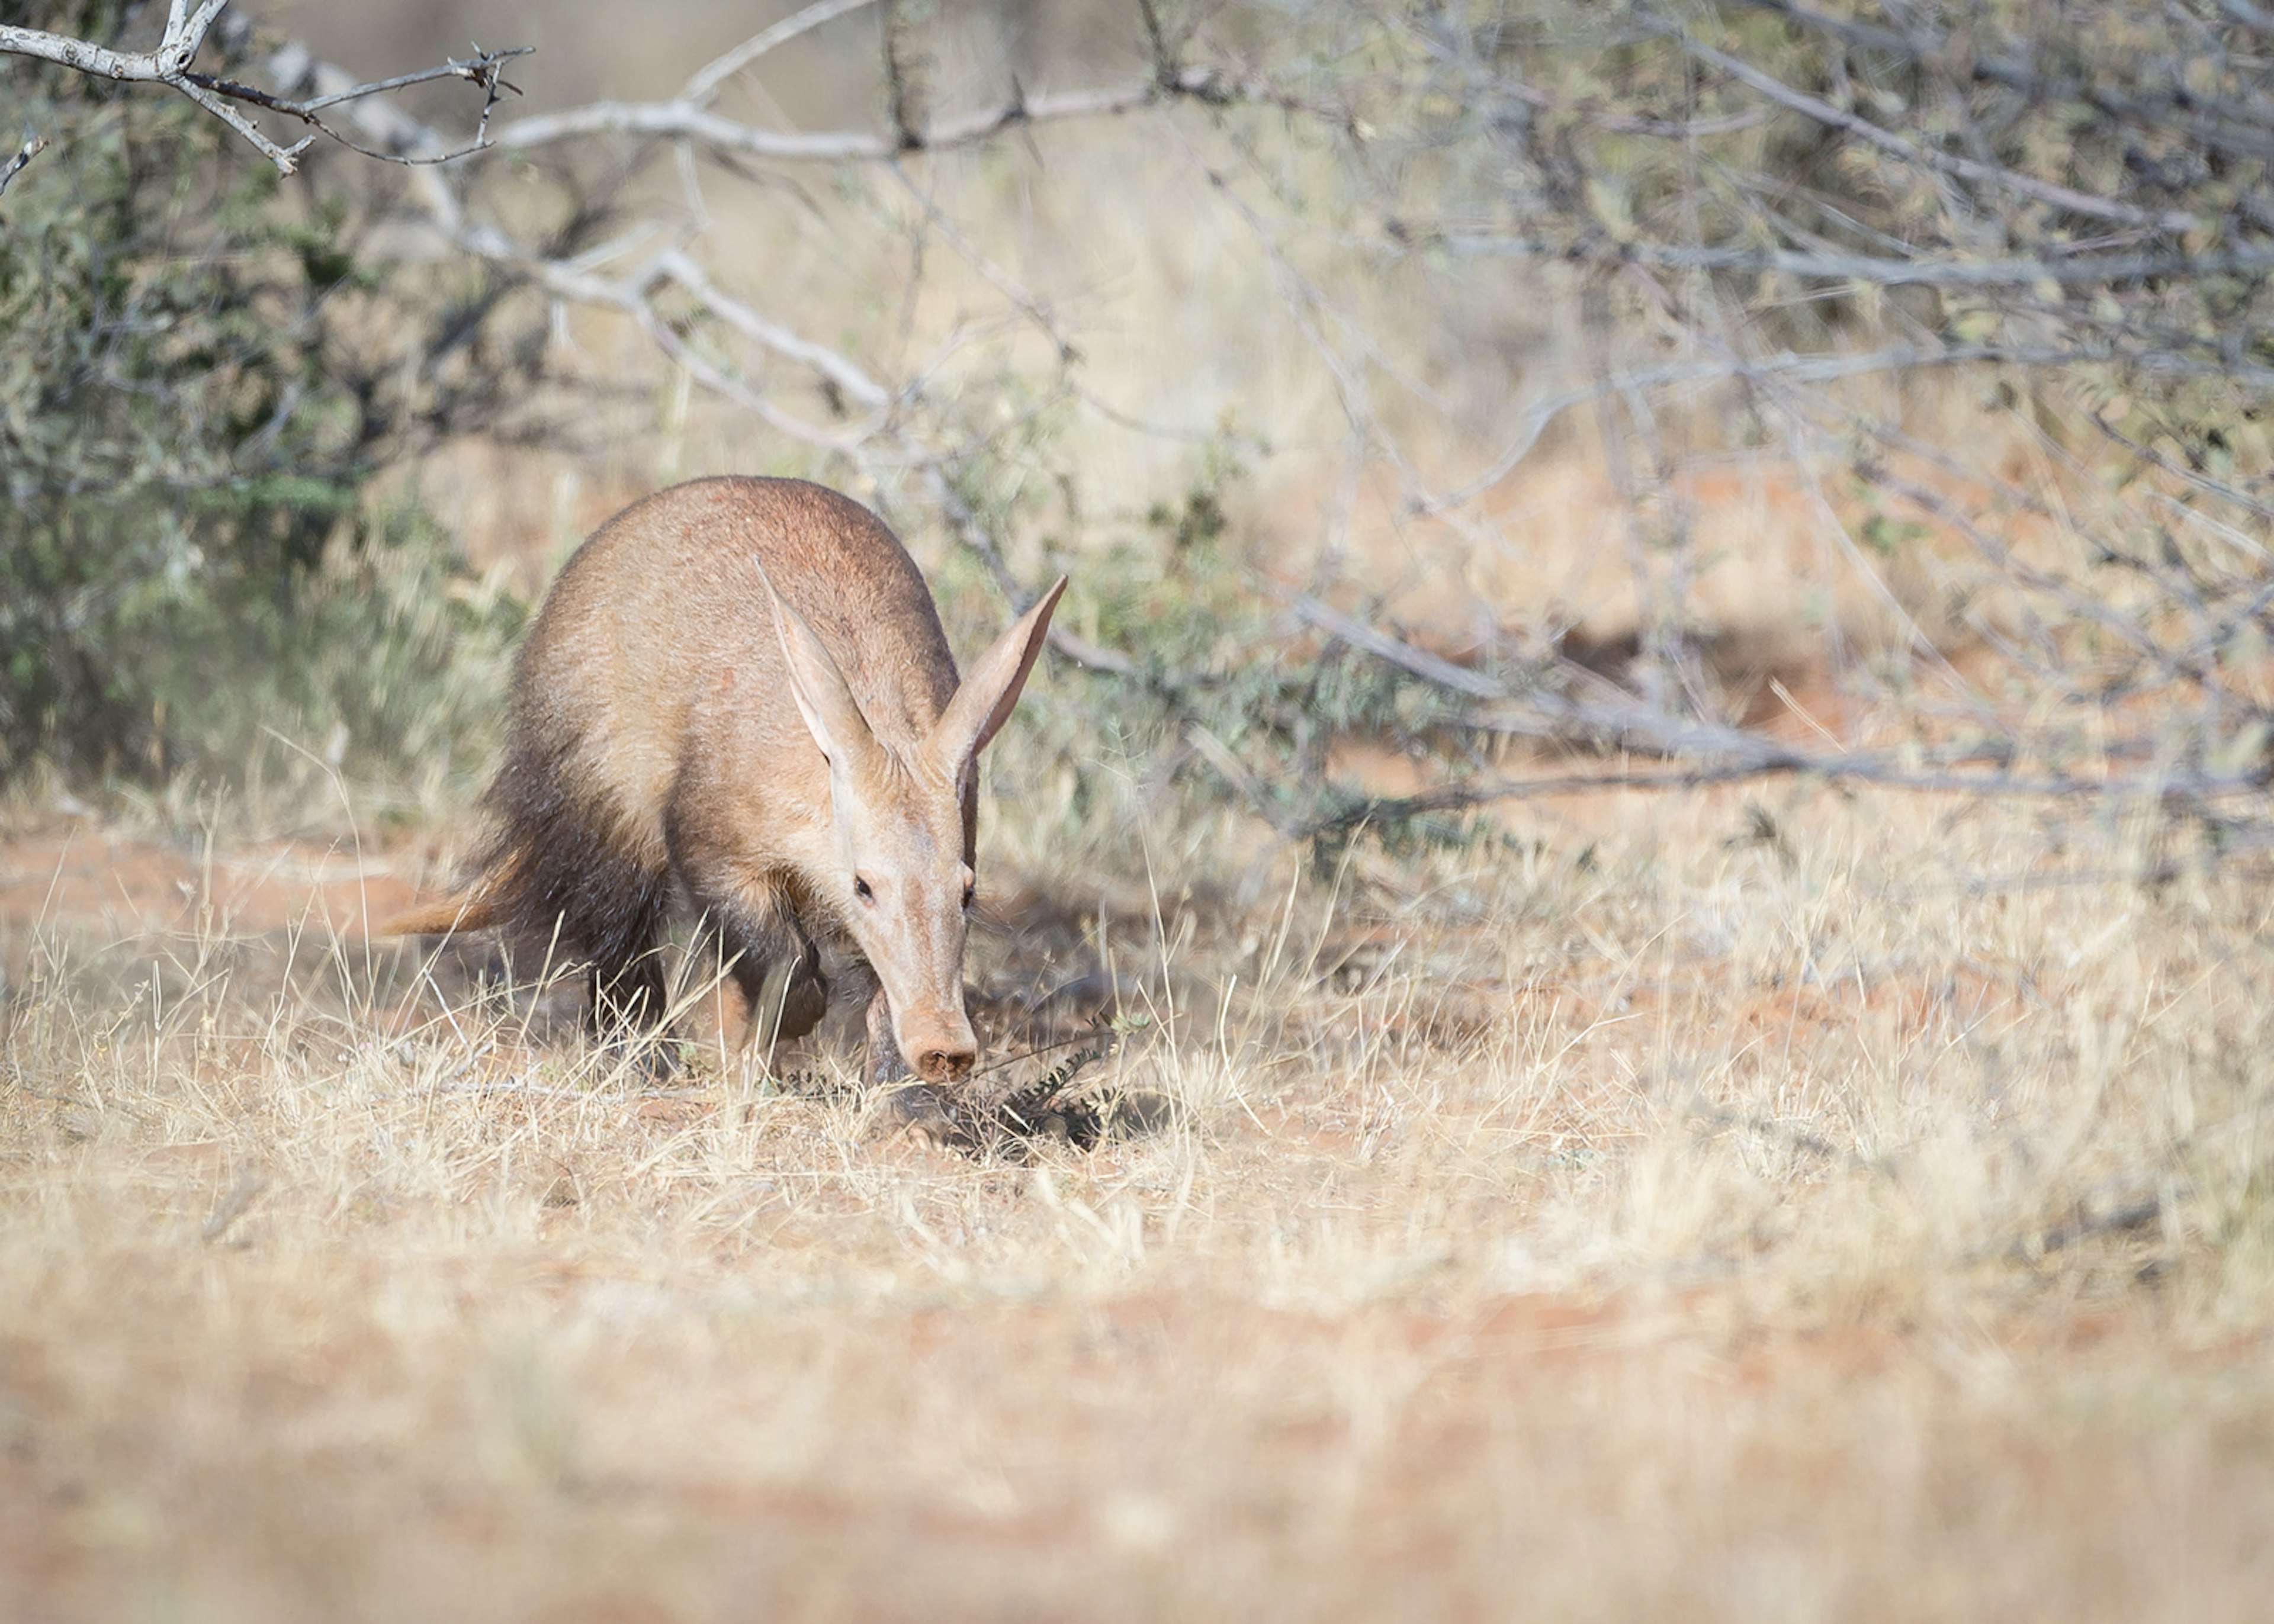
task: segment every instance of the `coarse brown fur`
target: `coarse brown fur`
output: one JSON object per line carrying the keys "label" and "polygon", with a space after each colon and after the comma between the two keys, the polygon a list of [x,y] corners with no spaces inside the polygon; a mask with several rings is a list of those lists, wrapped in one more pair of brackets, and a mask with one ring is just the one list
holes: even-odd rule
{"label": "coarse brown fur", "polygon": [[493,824],[462,895],[390,921],[397,935],[498,928],[531,954],[587,969],[596,1025],[619,1034],[652,1026],[665,1013],[666,980],[659,952],[669,910],[683,900],[715,935],[757,1020],[763,994],[779,1036],[798,1037],[819,1022],[825,1005],[825,963],[857,989],[870,986],[871,1071],[892,1070],[903,1047],[931,1081],[959,1081],[976,1055],[960,1005],[961,915],[975,849],[975,755],[1006,714],[1039,648],[1057,587],[975,665],[965,695],[930,591],[913,560],[880,519],[847,497],[800,480],[719,477],[651,495],[608,521],[570,558],[548,595],[516,662],[505,758],[483,804]]}

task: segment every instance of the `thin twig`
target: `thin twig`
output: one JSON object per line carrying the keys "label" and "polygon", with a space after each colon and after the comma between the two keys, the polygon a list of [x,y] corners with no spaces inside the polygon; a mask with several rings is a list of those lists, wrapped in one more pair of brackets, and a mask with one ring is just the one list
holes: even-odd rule
{"label": "thin twig", "polygon": [[1671,27],[1667,31],[1683,50],[1784,107],[1857,138],[1907,162],[1999,187],[2079,214],[2166,231],[2199,229],[2202,222],[2186,211],[2150,211],[1954,154],[1924,147],[1866,120],[1790,86],[1744,62]]}
{"label": "thin twig", "polygon": [[774,49],[840,16],[879,4],[879,0],[819,0],[766,28],[713,60],[689,79],[677,100],[697,106],[706,105],[726,81]]}
{"label": "thin twig", "polygon": [[1021,97],[956,118],[892,133],[857,131],[788,132],[763,129],[712,113],[702,102],[689,99],[649,102],[606,102],[516,120],[499,130],[491,146],[509,150],[527,150],[600,134],[621,134],[689,140],[714,152],[784,162],[825,162],[886,159],[903,152],[941,152],[983,142],[1013,128],[1057,121],[1122,115],[1188,98],[1219,105],[1231,100],[1265,99],[1261,88],[1224,80],[1209,70],[1190,70],[1171,86],[1149,79],[1133,85]]}
{"label": "thin twig", "polygon": [[34,132],[28,133],[22,146],[0,169],[0,193],[4,193],[9,184],[22,169],[49,144],[45,138]]}
{"label": "thin twig", "polygon": [[1786,757],[1643,772],[1572,773],[1518,779],[1487,779],[1460,783],[1407,796],[1363,797],[1328,813],[1300,821],[1275,816],[1260,804],[1255,809],[1289,838],[1307,839],[1344,834],[1369,825],[1397,823],[1428,815],[1473,810],[1499,802],[1625,791],[1659,792],[1701,788],[1775,778],[1812,778],[1828,784],[1858,784],[1904,793],[2041,800],[2157,801],[2187,806],[2229,796],[2262,796],[2266,790],[2263,773],[2147,775],[2092,778],[2060,774],[1916,771],[1893,758],[1865,754],[1818,756],[1792,753]]}
{"label": "thin twig", "polygon": [[1485,232],[1449,231],[1434,235],[1404,225],[1408,238],[1433,243],[1456,256],[1542,258],[1604,265],[1631,263],[1671,269],[1774,273],[1803,278],[1904,286],[1970,288],[2119,284],[2163,278],[2238,274],[2274,269],[2274,244],[2199,253],[2085,254],[2059,258],[2015,259],[1891,258],[1875,255],[1601,240],[1565,243]]}
{"label": "thin twig", "polygon": [[1778,376],[1796,383],[1822,383],[1884,372],[1924,370],[1980,364],[2047,366],[2091,358],[2064,350],[1989,345],[1963,345],[1943,347],[1909,346],[1851,354],[1827,353],[1684,363],[1623,373],[1545,396],[1527,410],[1507,448],[1480,472],[1452,491],[1409,496],[1404,511],[1414,516],[1431,516],[1472,502],[1507,477],[1529,455],[1555,419],[1565,412],[1599,399],[1606,390],[1654,389],[1677,385],[1734,382],[1757,383]]}
{"label": "thin twig", "polygon": [[[305,99],[289,100],[238,82],[192,72],[183,76],[188,85],[299,120],[359,154],[384,162],[410,165],[446,163],[481,151],[493,144],[489,127],[493,110],[505,94],[521,94],[520,87],[504,79],[499,71],[503,63],[534,52],[534,46],[482,52],[478,46],[475,56],[380,80],[335,88]],[[410,86],[448,78],[463,79],[485,91],[485,99],[472,138],[456,147],[407,153],[366,147],[317,116],[322,109],[382,94]]]}
{"label": "thin twig", "polygon": [[[175,90],[231,127],[284,175],[293,175],[313,135],[287,147],[274,141],[238,109],[237,102],[293,117],[368,157],[400,163],[435,162],[478,149],[488,143],[488,117],[501,94],[514,88],[498,78],[497,64],[535,49],[524,47],[478,54],[472,58],[379,81],[343,86],[315,97],[293,102],[229,79],[193,71],[193,63],[229,0],[200,0],[193,13],[182,0],[174,0],[160,44],[147,53],[123,52],[73,36],[0,24],[0,53],[50,62],[87,75],[125,83],[153,83]],[[320,109],[376,96],[396,88],[447,77],[464,78],[484,90],[486,98],[473,144],[452,153],[409,154],[365,148],[315,117]]]}

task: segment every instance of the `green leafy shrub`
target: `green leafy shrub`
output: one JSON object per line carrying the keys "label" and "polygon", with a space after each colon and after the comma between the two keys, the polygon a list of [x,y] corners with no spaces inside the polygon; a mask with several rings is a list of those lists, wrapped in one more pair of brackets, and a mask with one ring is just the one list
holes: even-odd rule
{"label": "green leafy shrub", "polygon": [[[1258,541],[1239,522],[1246,470],[1239,436],[1227,426],[1197,455],[1181,496],[1118,521],[1082,514],[1051,418],[1037,413],[1013,443],[988,442],[992,456],[972,456],[961,468],[957,498],[983,544],[1001,553],[1039,552],[1022,564],[1028,579],[1071,576],[1056,622],[1080,639],[1131,662],[1127,671],[1053,665],[1054,680],[1029,689],[1010,724],[1022,746],[993,757],[997,794],[1050,799],[1043,781],[1053,776],[1066,825],[1111,831],[1112,811],[1140,823],[1196,827],[1227,805],[1261,813],[1285,831],[1307,833],[1318,859],[1331,861],[1359,828],[1392,850],[1469,843],[1480,834],[1476,818],[1386,806],[1337,772],[1331,755],[1337,742],[1359,742],[1425,760],[1453,779],[1478,767],[1481,739],[1457,697],[1398,668],[1310,635],[1261,583]],[[1001,595],[968,549],[951,552],[936,579],[951,621],[962,622],[960,641],[975,647],[1001,624]]]}
{"label": "green leafy shrub", "polygon": [[[403,312],[353,254],[344,193],[306,177],[282,184],[188,102],[14,65],[1,74],[17,111],[49,134],[53,145],[0,199],[0,782],[47,762],[79,784],[159,779],[182,769],[232,778],[272,734],[370,771],[452,761],[453,742],[493,697],[517,606],[467,575],[442,534],[414,510],[375,499],[373,477],[422,433],[446,427],[467,391],[445,400],[403,368]],[[48,23],[98,39],[116,36],[112,7],[51,9]],[[448,297],[417,315],[429,327],[453,316]]]}

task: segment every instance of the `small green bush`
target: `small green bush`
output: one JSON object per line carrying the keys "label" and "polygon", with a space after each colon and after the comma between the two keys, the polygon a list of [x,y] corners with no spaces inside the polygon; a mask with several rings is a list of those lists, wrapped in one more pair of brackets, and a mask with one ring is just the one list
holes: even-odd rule
{"label": "small green bush", "polygon": [[[1115,805],[1138,819],[1190,824],[1207,812],[1236,803],[1309,837],[1314,857],[1330,864],[1358,831],[1395,851],[1470,844],[1482,832],[1475,819],[1389,805],[1339,778],[1329,757],[1337,742],[1357,741],[1424,760],[1452,779],[1477,770],[1482,740],[1459,698],[1394,665],[1312,637],[1262,584],[1256,538],[1238,520],[1247,477],[1243,440],[1228,424],[1196,456],[1182,494],[1137,515],[1085,518],[1073,493],[1080,484],[1048,414],[1036,413],[1013,442],[992,441],[958,469],[957,499],[982,545],[1020,558],[1027,579],[1071,578],[1057,624],[1132,663],[1126,673],[1053,665],[1053,681],[1029,689],[1010,724],[1026,748],[995,756],[996,793],[1049,800],[1042,777],[1061,774],[1058,794],[1069,825],[1093,826]],[[968,550],[951,550],[935,581],[950,620],[974,647],[999,626],[1003,605],[990,572]],[[1200,733],[1239,763],[1231,778],[1194,745]]]}
{"label": "small green bush", "polygon": [[[468,576],[443,535],[415,510],[374,500],[373,477],[406,446],[405,422],[432,406],[390,385],[368,344],[380,290],[350,253],[343,196],[304,178],[282,185],[215,122],[184,102],[21,65],[0,70],[11,105],[52,141],[0,199],[0,783],[47,763],[79,785],[163,778],[181,770],[231,779],[272,734],[367,770],[450,762],[461,726],[486,710],[518,609]],[[49,7],[45,23],[95,38],[116,37],[115,7]]]}

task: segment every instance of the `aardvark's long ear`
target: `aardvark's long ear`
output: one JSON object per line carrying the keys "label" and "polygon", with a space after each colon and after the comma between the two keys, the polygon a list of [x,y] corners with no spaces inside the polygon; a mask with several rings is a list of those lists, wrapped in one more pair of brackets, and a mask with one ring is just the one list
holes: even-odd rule
{"label": "aardvark's long ear", "polygon": [[778,594],[761,563],[757,568],[771,604],[794,702],[812,737],[835,771],[850,771],[855,760],[875,748],[872,735],[836,662],[803,616]]}
{"label": "aardvark's long ear", "polygon": [[973,665],[936,726],[930,742],[938,760],[960,773],[993,737],[1007,719],[1043,644],[1050,616],[1068,582],[1063,575]]}

